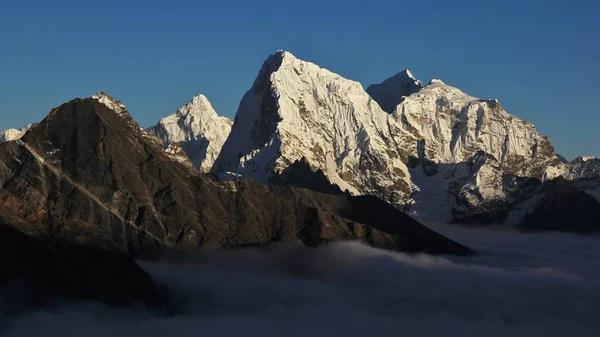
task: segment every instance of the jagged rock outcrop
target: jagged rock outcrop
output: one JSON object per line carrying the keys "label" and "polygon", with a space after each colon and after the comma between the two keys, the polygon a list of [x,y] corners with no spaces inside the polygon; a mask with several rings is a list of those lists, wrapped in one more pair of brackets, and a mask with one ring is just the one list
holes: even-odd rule
{"label": "jagged rock outcrop", "polygon": [[165,149],[172,152],[175,143],[186,155],[193,164],[195,168],[203,172],[207,172],[211,169],[225,142],[231,130],[232,123],[228,118],[219,116],[217,114],[208,100],[204,95],[197,95],[189,103],[180,108],[173,114],[160,120],[156,126],[147,129],[148,132],[162,139]]}
{"label": "jagged rock outcrop", "polygon": [[346,79],[314,64],[297,59],[291,53],[280,51],[268,58],[264,63],[252,87],[245,95],[240,104],[231,132],[213,168],[213,172],[232,172],[264,183],[280,174],[295,162],[303,158],[313,169],[320,169],[330,182],[351,193],[374,195],[396,204],[403,204],[409,200],[413,188],[403,153],[392,137],[397,127],[393,118],[383,111],[375,101],[365,92],[360,83]]}

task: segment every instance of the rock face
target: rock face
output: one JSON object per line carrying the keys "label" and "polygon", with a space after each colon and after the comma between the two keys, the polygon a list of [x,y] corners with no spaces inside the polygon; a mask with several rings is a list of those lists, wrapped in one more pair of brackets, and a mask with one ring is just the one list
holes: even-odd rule
{"label": "rock face", "polygon": [[8,129],[0,132],[0,143],[19,139],[32,127],[36,125],[34,124],[29,124],[24,126],[19,129]]}
{"label": "rock face", "polygon": [[204,95],[197,95],[189,103],[180,108],[173,114],[160,120],[157,125],[151,128],[147,129],[148,132],[162,139],[165,149],[172,151],[175,143],[180,147],[193,164],[195,168],[203,172],[208,172],[212,167],[219,153],[231,130],[232,123],[227,117],[219,117],[208,100]]}
{"label": "rock face", "polygon": [[335,240],[358,240],[383,248],[417,252],[467,254],[472,251],[434,232],[384,202],[381,206],[395,226],[390,231],[390,222],[379,222],[367,219],[362,215],[368,213],[368,208],[349,195],[332,195],[284,186],[269,186],[246,180],[218,183],[171,159],[163,150],[161,144],[150,138],[140,129],[130,127],[129,117],[112,110],[95,99],[76,99],[53,110],[37,127],[33,128],[19,141],[0,144],[0,184],[2,188],[2,206],[28,225],[18,228],[27,235],[51,237],[53,242],[81,245],[91,249],[134,255],[146,250],[166,246],[193,246],[226,247],[259,246],[274,242],[301,242],[312,245]]}
{"label": "rock face", "polygon": [[231,132],[213,168],[213,172],[232,172],[262,182],[268,182],[294,163],[303,158],[313,170],[320,169],[330,182],[353,194],[365,194],[374,195],[391,202],[402,203],[410,199],[412,188],[405,158],[392,137],[397,127],[392,117],[381,109],[377,103],[366,93],[358,82],[349,80],[311,63],[299,60],[288,52],[279,52],[267,58],[253,85],[241,101]]}

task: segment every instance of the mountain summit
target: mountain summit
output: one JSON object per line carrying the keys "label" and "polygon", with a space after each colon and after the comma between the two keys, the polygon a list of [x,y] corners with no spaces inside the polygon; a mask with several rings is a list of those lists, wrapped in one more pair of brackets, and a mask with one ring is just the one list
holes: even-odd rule
{"label": "mountain summit", "polygon": [[367,88],[367,92],[374,100],[378,102],[382,109],[388,113],[392,113],[398,105],[403,101],[405,97],[417,92],[423,88],[422,82],[414,77],[410,70],[406,69],[401,72],[387,79],[382,84],[372,84]]}
{"label": "mountain summit", "polygon": [[231,130],[232,121],[227,118],[218,116],[208,99],[203,95],[196,95],[190,102],[178,109],[175,113],[160,120],[154,127],[147,129],[148,132],[157,136],[163,140],[165,148],[169,148],[173,144],[178,144],[182,149],[193,164],[195,168],[203,172],[208,172],[212,167],[221,149]]}
{"label": "mountain summit", "polygon": [[309,62],[301,61],[289,52],[279,51],[265,61],[253,85],[243,98],[237,112],[232,130],[213,168],[213,172],[231,172],[266,183],[275,176],[282,174],[291,164],[303,159],[314,170],[320,169],[331,182],[354,194],[371,194],[390,200],[408,200],[412,191],[408,170],[392,136],[395,128],[393,118],[379,107],[364,90],[360,83],[349,80]]}

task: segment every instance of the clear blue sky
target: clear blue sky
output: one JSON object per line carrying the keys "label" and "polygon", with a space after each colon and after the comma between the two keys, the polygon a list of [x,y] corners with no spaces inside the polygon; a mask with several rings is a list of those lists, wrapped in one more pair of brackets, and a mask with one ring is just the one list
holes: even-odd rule
{"label": "clear blue sky", "polygon": [[367,85],[384,79],[407,67],[424,82],[436,77],[474,96],[499,99],[509,112],[533,122],[542,133],[550,136],[558,151],[570,159],[579,154],[600,156],[600,109],[597,101],[600,96],[600,0],[559,0],[448,1],[444,0],[330,1],[325,0],[283,1],[156,1],[152,0],[86,1],[7,0],[0,2],[0,130],[41,120],[51,108],[75,97],[86,97],[102,89],[123,101],[142,125],[149,126],[200,93],[206,94],[220,114],[232,117],[243,94],[251,85],[264,59],[278,49],[289,50],[297,56]]}

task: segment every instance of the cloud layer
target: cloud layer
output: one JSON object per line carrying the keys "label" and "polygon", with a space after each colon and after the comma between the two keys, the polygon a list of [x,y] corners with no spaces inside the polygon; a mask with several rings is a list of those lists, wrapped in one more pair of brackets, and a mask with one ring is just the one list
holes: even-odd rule
{"label": "cloud layer", "polygon": [[227,252],[201,250],[168,252],[162,262],[141,263],[155,278],[173,289],[173,305],[178,314],[169,318],[155,317],[142,309],[114,310],[95,304],[62,303],[46,309],[22,315],[5,324],[7,336],[222,336],[236,335],[253,336],[380,336],[392,334],[404,336],[436,336],[460,333],[464,336],[600,336],[600,255],[600,238],[553,234],[519,234],[501,231],[473,230],[436,225],[438,231],[483,252],[481,256],[466,258],[443,258],[424,255],[411,256],[377,250],[355,243],[338,243],[314,249],[290,245],[272,247],[265,251],[250,250]]}

